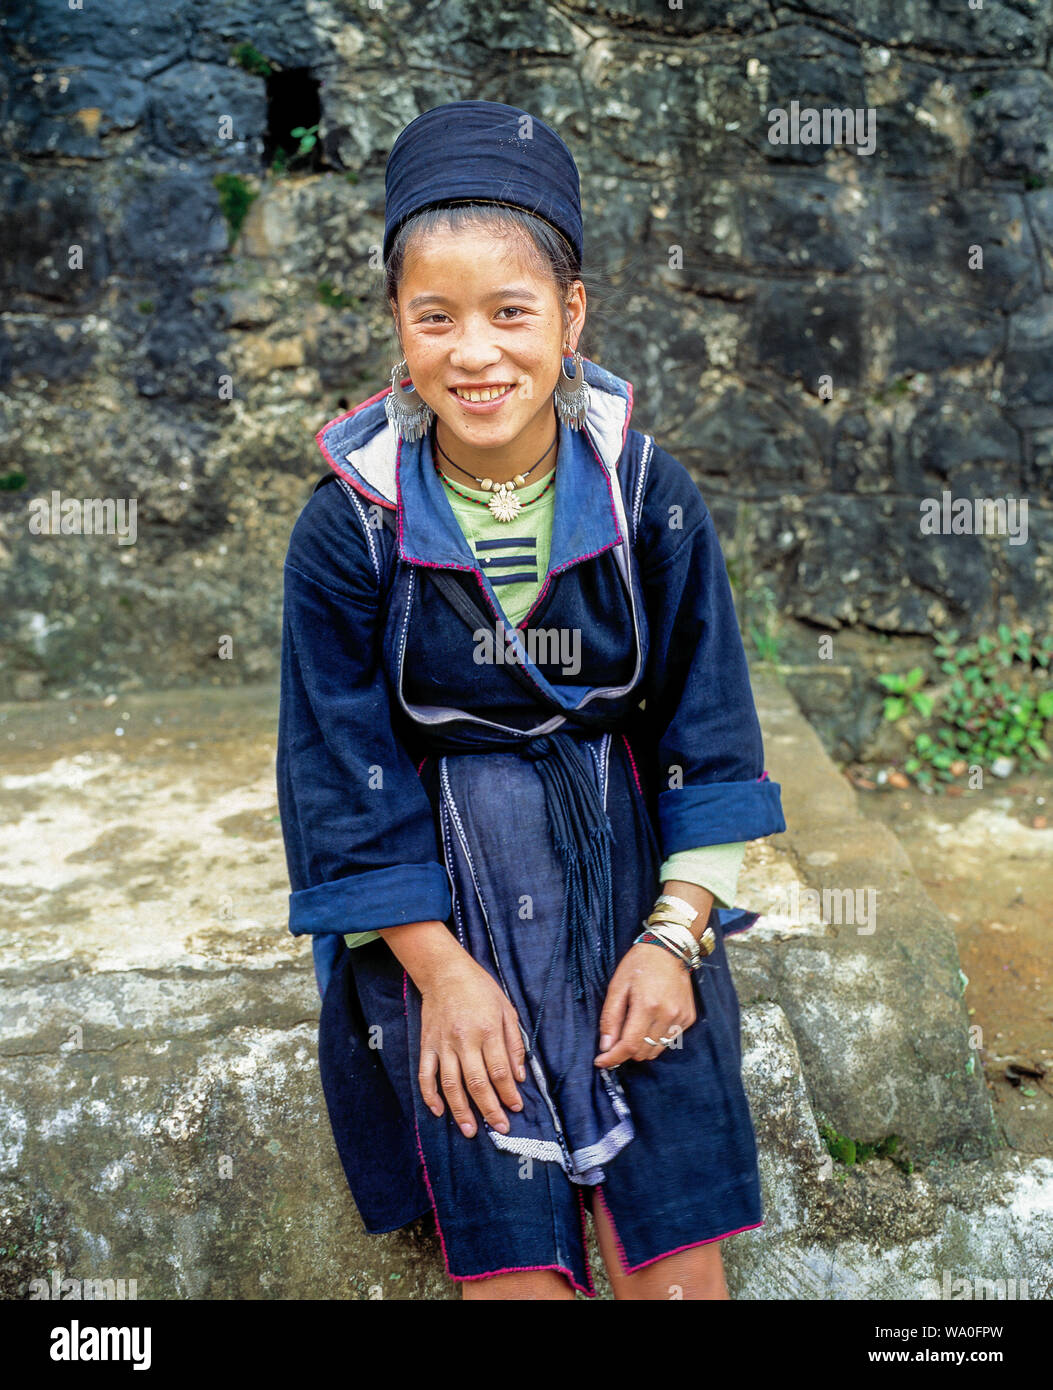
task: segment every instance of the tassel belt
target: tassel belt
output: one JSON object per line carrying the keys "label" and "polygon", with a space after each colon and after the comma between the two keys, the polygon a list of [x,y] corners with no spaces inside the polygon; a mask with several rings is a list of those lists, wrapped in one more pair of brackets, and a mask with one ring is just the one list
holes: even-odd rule
{"label": "tassel belt", "polygon": [[[611,863],[612,830],[600,794],[585,760],[590,756],[569,733],[557,732],[532,738],[518,749],[520,758],[535,763],[544,788],[548,822],[554,846],[564,870],[563,925],[571,940],[569,980],[576,1000],[583,1000],[587,982],[602,990],[615,969]],[[590,939],[590,926],[594,920],[599,926],[598,952],[595,938]]]}

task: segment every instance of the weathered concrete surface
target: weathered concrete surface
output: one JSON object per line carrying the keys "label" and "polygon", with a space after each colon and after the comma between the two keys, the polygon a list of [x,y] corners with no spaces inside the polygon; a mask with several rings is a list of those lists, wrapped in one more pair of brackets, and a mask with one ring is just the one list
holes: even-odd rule
{"label": "weathered concrete surface", "polygon": [[[766,1226],[734,1238],[728,1245],[729,1288],[734,1296],[762,1299],[921,1299],[981,1297],[1047,1299],[1053,1296],[1053,1156],[1027,1160],[1004,1149],[982,1162],[935,1161],[908,1175],[887,1158],[847,1167],[833,1161],[819,1135],[797,1047],[787,1017],[777,1005],[763,1002],[743,1010],[744,1069],[758,1133]],[[982,1280],[1005,1282],[987,1293]]]}
{"label": "weathered concrete surface", "polygon": [[[983,1079],[970,1039],[954,930],[921,889],[902,848],[889,828],[859,815],[854,790],[837,772],[788,692],[767,673],[753,677],[758,700],[763,701],[766,754],[772,777],[781,784],[788,831],[777,839],[784,866],[759,878],[744,875],[740,896],[769,910],[764,921],[736,942],[733,969],[742,1000],[771,999],[780,1003],[794,1031],[813,1103],[839,1132],[872,1142],[894,1132],[908,1142],[917,1161],[945,1153],[963,1158],[982,1156],[999,1143]],[[799,911],[794,911],[792,872],[820,896],[819,912],[809,912],[798,891]]]}
{"label": "weathered concrete surface", "polygon": [[[405,1231],[372,1238],[362,1231],[334,1152],[316,1066],[317,997],[308,946],[286,934],[287,884],[272,780],[276,692],[269,687],[120,696],[111,704],[65,701],[0,707],[0,888],[5,904],[0,979],[0,1294],[24,1298],[34,1277],[136,1279],[138,1297],[455,1299],[429,1219]],[[743,1004],[745,1074],[760,1141],[767,1225],[727,1243],[728,1283],[740,1298],[929,1297],[943,1278],[1027,1280],[1038,1298],[1053,1242],[1053,1164],[999,1151],[980,1068],[971,1066],[953,937],[916,885],[890,832],[857,817],[853,798],[783,688],[760,669],[753,677],[773,776],[783,787],[789,833],[751,845],[739,900],[764,910],[791,885],[880,886],[875,930],[773,912],[729,949]],[[860,1141],[899,1134],[917,1169],[909,1175],[884,1159],[845,1169],[825,1152],[817,1119]]]}

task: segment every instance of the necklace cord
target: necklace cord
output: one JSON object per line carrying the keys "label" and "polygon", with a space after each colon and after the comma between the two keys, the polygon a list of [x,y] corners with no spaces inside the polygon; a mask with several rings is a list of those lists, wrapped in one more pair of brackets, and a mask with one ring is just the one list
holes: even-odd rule
{"label": "necklace cord", "polygon": [[[486,490],[495,491],[506,491],[510,488],[515,491],[521,484],[512,479],[500,483],[496,483],[488,479],[480,478],[456,463],[446,452],[438,441],[436,428],[434,432],[434,441],[437,448],[444,458],[460,471],[470,477]],[[558,432],[556,437],[544,452],[526,472],[514,476],[525,482],[530,475],[548,455],[556,445],[558,441]],[[489,490],[484,486],[489,482]]]}

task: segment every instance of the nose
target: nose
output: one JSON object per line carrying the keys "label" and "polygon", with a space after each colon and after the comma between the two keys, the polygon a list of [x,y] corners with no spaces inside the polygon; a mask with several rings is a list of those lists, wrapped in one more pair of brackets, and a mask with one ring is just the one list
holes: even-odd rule
{"label": "nose", "polygon": [[494,341],[493,326],[484,318],[468,318],[460,326],[450,352],[450,364],[470,376],[483,371],[501,360],[503,354],[500,345]]}

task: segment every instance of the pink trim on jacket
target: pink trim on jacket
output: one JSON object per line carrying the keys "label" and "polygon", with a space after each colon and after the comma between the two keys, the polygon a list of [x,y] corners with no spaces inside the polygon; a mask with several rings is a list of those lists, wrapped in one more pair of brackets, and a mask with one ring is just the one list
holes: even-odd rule
{"label": "pink trim on jacket", "polygon": [[[617,515],[614,505],[610,476],[587,430],[583,432],[592,451],[604,473],[604,478],[608,488],[610,508],[615,522],[616,539],[598,550],[578,557],[573,561],[549,572],[542,586],[524,617],[516,624],[516,628],[524,628],[545,596],[552,579],[570,566],[603,553],[622,543],[622,538],[617,522]],[[627,431],[628,415],[623,433],[623,449]]]}
{"label": "pink trim on jacket", "polygon": [[315,442],[333,470],[358,492],[374,503],[393,509],[393,504],[380,496],[372,493],[359,478],[348,473],[341,465],[337,464],[328,448],[323,441],[322,436],[331,426],[350,418],[390,393],[392,387],[388,386],[344,413],[327,422],[314,436]]}
{"label": "pink trim on jacket", "polygon": [[596,1188],[598,1198],[609,1221],[624,1274],[631,1274],[681,1251],[713,1243],[748,1230],[756,1229],[764,1225],[763,1221],[709,1238],[681,1245],[633,1266],[629,1265],[627,1256],[601,1185]]}
{"label": "pink trim on jacket", "polygon": [[[414,1105],[414,1123],[417,1149],[421,1164],[423,1176],[434,1215],[447,1276],[454,1281],[461,1282],[487,1278],[506,1273],[550,1271],[564,1273],[573,1288],[591,1297],[595,1297],[594,1289],[584,1288],[577,1283],[571,1270],[559,1265],[506,1267],[473,1275],[457,1275],[451,1272],[445,1240],[442,1232],[433,1191],[428,1175]],[[403,980],[404,1018],[408,1016],[408,973],[404,968]],[[465,1142],[471,1141],[465,1136]],[[587,1266],[587,1251],[585,1257]]]}
{"label": "pink trim on jacket", "polygon": [[621,734],[630,763],[633,776],[638,793],[642,796],[642,789],[635,760],[628,740],[625,734]]}

